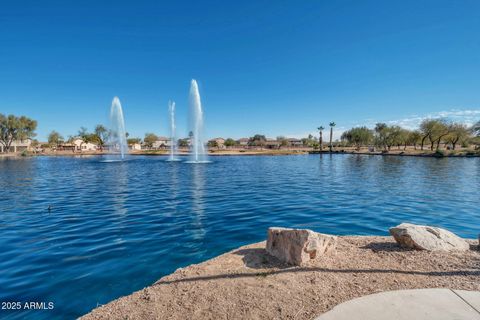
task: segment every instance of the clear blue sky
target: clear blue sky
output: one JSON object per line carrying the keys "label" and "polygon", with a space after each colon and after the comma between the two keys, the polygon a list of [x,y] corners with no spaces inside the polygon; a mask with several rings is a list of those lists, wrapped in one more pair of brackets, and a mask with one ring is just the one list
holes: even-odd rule
{"label": "clear blue sky", "polygon": [[443,111],[455,110],[462,117],[465,112],[472,118],[480,118],[480,1],[404,0],[400,1],[152,1],[39,1],[3,0],[0,13],[0,113],[23,114],[39,120],[38,137],[42,141],[53,128],[66,136],[76,133],[81,125],[91,129],[98,123],[107,123],[111,100],[117,94],[123,104],[127,129],[132,136],[142,136],[148,131],[163,135],[168,133],[168,99],[177,101],[179,134],[185,136],[187,121],[186,113],[190,78],[198,79],[205,111],[207,136],[240,137],[261,133],[274,137],[281,134],[298,136],[314,131],[318,125],[336,121],[339,128],[378,121],[407,121]]}

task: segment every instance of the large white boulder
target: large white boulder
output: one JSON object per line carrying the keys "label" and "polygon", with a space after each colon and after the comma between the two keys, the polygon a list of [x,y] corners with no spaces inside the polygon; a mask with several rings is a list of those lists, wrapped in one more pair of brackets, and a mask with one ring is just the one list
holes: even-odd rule
{"label": "large white boulder", "polygon": [[319,233],[306,229],[294,229],[275,227],[268,228],[268,236],[266,248],[267,252],[282,261],[289,264],[296,265],[300,265],[327,253],[335,250],[337,241],[337,237]]}
{"label": "large white boulder", "polygon": [[467,242],[453,233],[447,230],[435,227],[416,225],[408,223],[403,223],[395,227],[389,229],[390,233],[399,244],[403,247],[419,250],[436,251],[446,251],[457,250],[462,251],[469,250],[470,246]]}

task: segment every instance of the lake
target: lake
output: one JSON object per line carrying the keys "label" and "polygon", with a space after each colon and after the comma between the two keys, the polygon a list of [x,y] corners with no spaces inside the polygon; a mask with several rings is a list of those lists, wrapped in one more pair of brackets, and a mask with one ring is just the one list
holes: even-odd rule
{"label": "lake", "polygon": [[166,162],[166,156],[129,156],[128,161],[104,163],[102,157],[40,157],[16,159],[0,158],[0,301],[53,302],[55,309],[17,312],[1,310],[2,314],[14,319],[26,317],[37,319],[74,318],[86,313],[98,305],[140,289],[178,268],[205,260],[245,244],[265,240],[268,226],[307,228],[320,232],[343,235],[387,235],[389,227],[405,222],[434,225],[446,228],[464,237],[476,238],[480,232],[480,158],[432,158],[335,154],[327,155],[210,157],[211,164],[189,164],[181,162]]}

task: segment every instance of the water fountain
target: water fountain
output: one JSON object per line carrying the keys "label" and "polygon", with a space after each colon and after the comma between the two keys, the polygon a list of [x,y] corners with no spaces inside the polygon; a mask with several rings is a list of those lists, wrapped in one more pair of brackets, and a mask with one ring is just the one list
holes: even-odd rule
{"label": "water fountain", "polygon": [[192,131],[191,142],[192,146],[191,157],[191,163],[203,163],[207,162],[207,156],[205,150],[205,143],[203,139],[203,114],[200,96],[199,92],[198,85],[195,79],[192,79],[191,84],[189,96],[190,108],[190,127]]}
{"label": "water fountain", "polygon": [[128,147],[126,139],[126,135],[125,124],[122,107],[120,101],[118,97],[114,97],[111,107],[110,112],[110,120],[111,124],[110,133],[110,144],[114,151],[119,152],[122,160],[124,160],[125,156],[128,152]]}
{"label": "water fountain", "polygon": [[170,124],[170,128],[171,132],[170,137],[171,140],[170,145],[170,155],[168,161],[178,161],[181,160],[175,157],[177,153],[176,129],[175,120],[175,102],[173,101],[169,101]]}

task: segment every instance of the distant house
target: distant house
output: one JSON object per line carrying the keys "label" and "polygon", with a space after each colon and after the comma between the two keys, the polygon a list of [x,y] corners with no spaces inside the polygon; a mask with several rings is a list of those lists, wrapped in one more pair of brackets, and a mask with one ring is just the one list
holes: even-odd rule
{"label": "distant house", "polygon": [[129,148],[132,150],[140,150],[142,149],[142,145],[139,143],[134,143],[130,145],[129,144]]}
{"label": "distant house", "polygon": [[243,146],[248,146],[249,138],[242,138],[238,140],[237,141],[238,145]]}
{"label": "distant house", "polygon": [[75,152],[78,151],[82,152],[83,151],[96,151],[99,149],[98,145],[90,142],[85,142],[83,139],[79,138],[75,138],[73,141],[59,144],[57,148],[57,150],[67,151],[68,150]]}
{"label": "distant house", "polygon": [[302,141],[300,139],[292,138],[287,138],[288,142],[291,147],[302,147],[303,145]]}
{"label": "distant house", "polygon": [[66,151],[70,150],[71,151],[75,151],[76,149],[76,145],[72,143],[62,143],[58,145],[56,149],[59,150]]}
{"label": "distant house", "polygon": [[31,139],[25,139],[23,140],[15,140],[12,142],[9,150],[3,150],[6,148],[2,145],[0,145],[0,152],[8,151],[9,152],[21,152],[25,150],[31,150],[31,143],[32,143]]}
{"label": "distant house", "polygon": [[222,149],[226,148],[225,147],[225,139],[220,137],[219,138],[215,138],[208,141],[211,143],[212,142],[216,143],[217,148]]}
{"label": "distant house", "polygon": [[155,149],[164,149],[168,147],[170,147],[171,143],[171,139],[166,137],[158,137],[158,139],[152,144],[152,148]]}
{"label": "distant house", "polygon": [[75,151],[95,151],[99,148],[98,147],[96,144],[90,142],[86,142],[82,139],[78,138],[74,140],[73,139],[73,144],[75,147]]}
{"label": "distant house", "polygon": [[265,147],[271,149],[278,149],[280,146],[280,142],[275,139],[267,139],[265,143]]}

